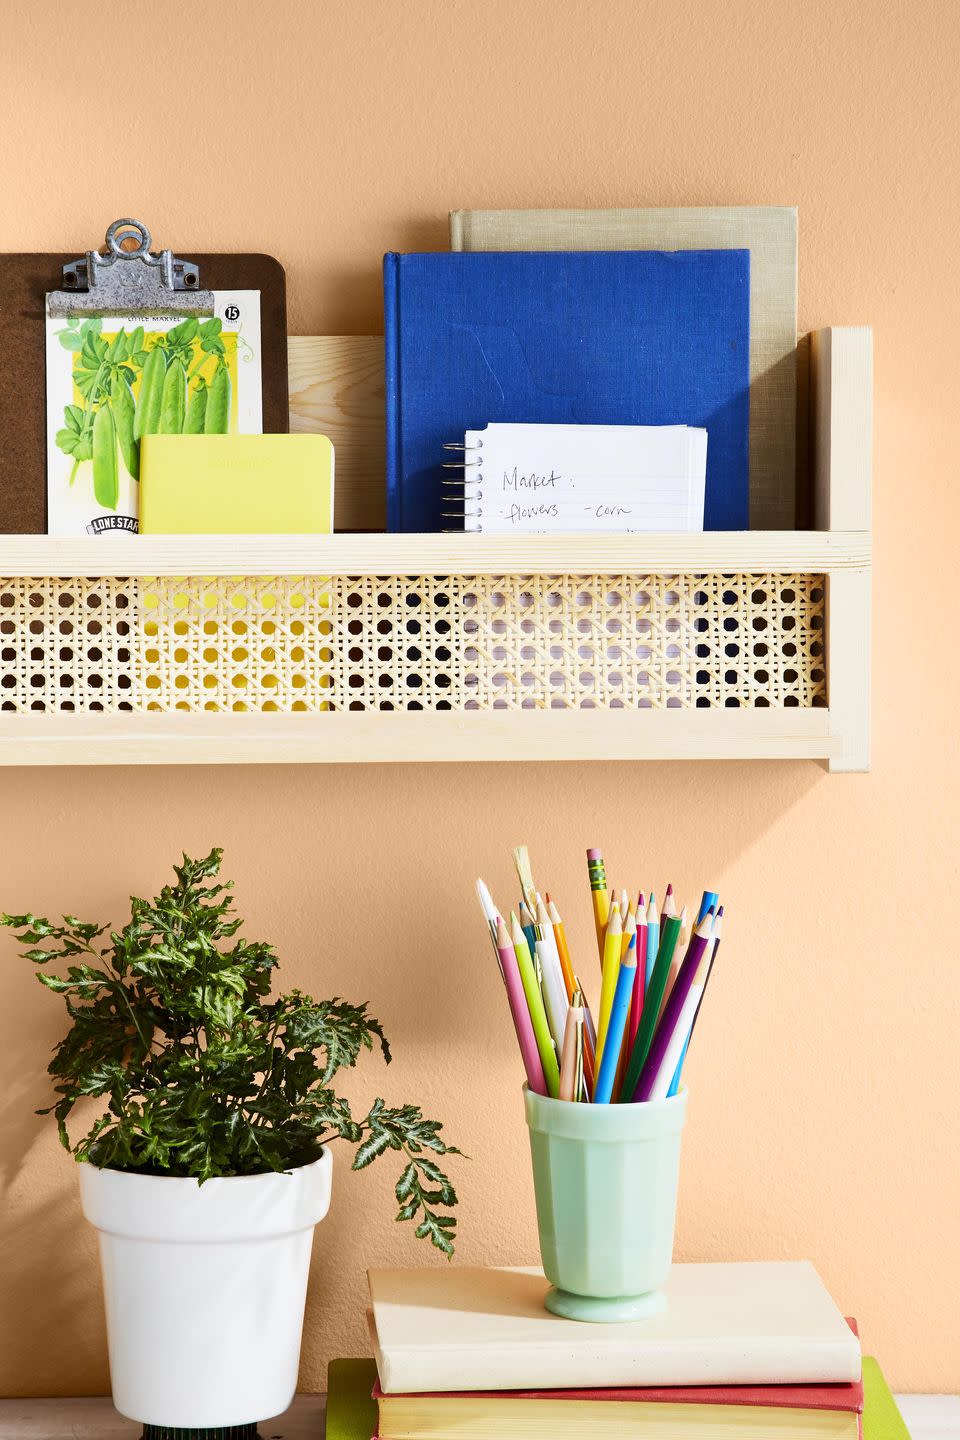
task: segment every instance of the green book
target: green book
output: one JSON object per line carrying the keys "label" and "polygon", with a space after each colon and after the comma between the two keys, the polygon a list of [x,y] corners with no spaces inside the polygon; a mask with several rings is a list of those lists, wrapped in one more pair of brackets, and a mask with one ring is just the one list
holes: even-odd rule
{"label": "green book", "polygon": [[864,1357],[862,1364],[862,1371],[864,1387],[863,1440],[910,1440],[910,1436],[876,1359]]}
{"label": "green book", "polygon": [[376,1363],[371,1359],[336,1359],[329,1362],[327,1383],[326,1440],[369,1440],[378,1433],[378,1406],[371,1394],[377,1378]]}
{"label": "green book", "polygon": [[[370,1359],[341,1359],[331,1361],[328,1370],[326,1440],[371,1440],[378,1432],[378,1407],[371,1394],[377,1378],[376,1363]],[[864,1401],[862,1440],[910,1440],[909,1434],[876,1360],[865,1356],[863,1362]]]}

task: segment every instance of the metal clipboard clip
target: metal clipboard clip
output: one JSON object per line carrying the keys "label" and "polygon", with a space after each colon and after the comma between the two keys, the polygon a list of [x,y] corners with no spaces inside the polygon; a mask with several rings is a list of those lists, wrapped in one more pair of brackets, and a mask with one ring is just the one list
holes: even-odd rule
{"label": "metal clipboard clip", "polygon": [[194,263],[177,259],[169,249],[152,254],[150,231],[136,219],[117,219],[106,231],[106,252],[91,250],[85,256],[62,266],[62,289],[50,293],[47,298],[49,314],[58,317],[148,313],[162,315],[212,315],[214,311],[214,292],[200,289],[199,267]]}

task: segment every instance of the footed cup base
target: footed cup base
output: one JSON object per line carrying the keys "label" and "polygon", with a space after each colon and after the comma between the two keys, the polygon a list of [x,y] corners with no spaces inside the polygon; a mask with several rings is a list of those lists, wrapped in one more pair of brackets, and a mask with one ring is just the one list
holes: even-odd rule
{"label": "footed cup base", "polygon": [[662,1291],[656,1290],[636,1296],[602,1297],[584,1296],[563,1290],[553,1286],[548,1292],[544,1300],[545,1308],[553,1314],[572,1320],[597,1323],[611,1323],[640,1320],[662,1312],[666,1307],[666,1297]]}

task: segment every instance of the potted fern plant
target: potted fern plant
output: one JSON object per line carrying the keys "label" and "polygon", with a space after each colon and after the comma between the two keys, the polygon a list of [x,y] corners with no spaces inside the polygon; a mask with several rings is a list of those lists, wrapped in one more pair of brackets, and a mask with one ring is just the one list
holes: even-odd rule
{"label": "potted fern plant", "polygon": [[[332,1166],[328,1142],[340,1139],[354,1147],[352,1169],[363,1169],[383,1153],[396,1152],[403,1166],[396,1187],[399,1220],[416,1222],[416,1234],[452,1255],[456,1194],[436,1157],[458,1152],[414,1104],[392,1108],[379,1098],[361,1119],[332,1087],[336,1073],[376,1045],[391,1060],[383,1030],[364,1005],[315,1000],[298,991],[270,998],[277,958],[271,944],[241,939],[228,883],[220,880],[221,849],[174,867],[177,879],[152,900],[131,898],[131,919],[119,932],[66,915],[59,924],[32,914],[2,916],[38,967],[59,961],[59,975],[40,968],[39,982],[65,999],[71,1025],[49,1064],[57,1098],[52,1106],[62,1143],[78,1159],[83,1211],[99,1232],[114,1402],[119,1412],[146,1425],[145,1436],[254,1434],[256,1422],[287,1409],[295,1389],[313,1229],[329,1209]],[[95,1108],[89,1130],[72,1140],[67,1123],[78,1103]]]}

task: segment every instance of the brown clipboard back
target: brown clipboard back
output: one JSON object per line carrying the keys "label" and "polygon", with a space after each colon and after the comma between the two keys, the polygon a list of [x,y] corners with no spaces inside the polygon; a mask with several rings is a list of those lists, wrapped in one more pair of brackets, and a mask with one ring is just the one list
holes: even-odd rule
{"label": "brown clipboard back", "polygon": [[[69,254],[0,254],[0,533],[46,533],[46,486],[45,295],[60,288],[62,267],[80,254],[79,249]],[[289,429],[285,271],[275,258],[261,254],[199,254],[185,249],[185,257],[199,264],[202,287],[213,290],[247,289],[260,291],[263,401],[263,432],[286,433]]]}

